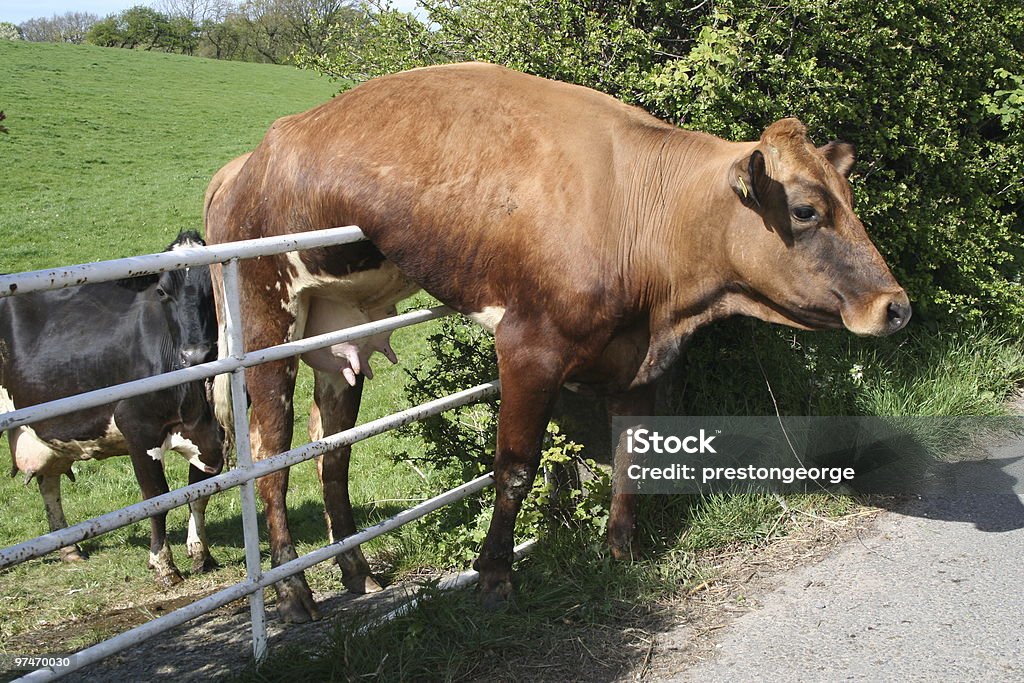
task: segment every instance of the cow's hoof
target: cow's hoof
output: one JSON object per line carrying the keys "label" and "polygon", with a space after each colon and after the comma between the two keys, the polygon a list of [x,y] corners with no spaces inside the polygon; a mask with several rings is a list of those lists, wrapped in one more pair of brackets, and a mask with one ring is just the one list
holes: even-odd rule
{"label": "cow's hoof", "polygon": [[205,554],[204,556],[197,556],[192,558],[192,573],[195,574],[205,573],[217,570],[221,567],[218,562],[209,554]]}
{"label": "cow's hoof", "polygon": [[308,585],[302,576],[293,576],[276,584],[278,616],[286,623],[306,623],[312,621],[319,621],[321,617]]}
{"label": "cow's hoof", "polygon": [[343,577],[343,584],[349,592],[356,594],[366,594],[379,592],[383,590],[382,586],[370,575],[364,575],[352,577]]}
{"label": "cow's hoof", "polygon": [[61,549],[60,553],[62,562],[79,562],[88,559],[88,553],[77,546],[69,546]]}
{"label": "cow's hoof", "polygon": [[639,557],[639,553],[635,543],[630,542],[624,543],[613,543],[609,546],[612,558],[617,561],[631,562]]}
{"label": "cow's hoof", "polygon": [[165,588],[170,588],[182,582],[183,578],[176,569],[171,569],[173,570],[157,572],[155,576],[156,583]]}
{"label": "cow's hoof", "polygon": [[493,611],[506,606],[512,602],[514,598],[514,587],[510,577],[502,577],[488,580],[482,575],[478,587],[479,597],[481,605],[486,611]]}

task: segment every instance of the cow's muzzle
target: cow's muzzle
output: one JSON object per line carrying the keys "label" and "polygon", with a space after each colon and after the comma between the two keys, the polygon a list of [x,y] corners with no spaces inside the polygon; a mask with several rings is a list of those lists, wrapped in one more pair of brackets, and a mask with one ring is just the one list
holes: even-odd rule
{"label": "cow's muzzle", "polygon": [[901,330],[909,322],[912,312],[908,296],[902,288],[894,291],[884,292],[856,305],[844,299],[841,313],[844,325],[853,333],[864,336],[886,336]]}
{"label": "cow's muzzle", "polygon": [[181,352],[181,363],[183,367],[190,367],[201,364],[210,360],[212,346],[207,344],[198,344],[183,348]]}

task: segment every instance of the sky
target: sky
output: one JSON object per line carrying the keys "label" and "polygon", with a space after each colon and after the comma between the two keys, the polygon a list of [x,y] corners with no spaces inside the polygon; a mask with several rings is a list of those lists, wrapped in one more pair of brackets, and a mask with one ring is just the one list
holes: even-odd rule
{"label": "sky", "polygon": [[[156,4],[155,0],[0,0],[0,20],[19,24],[28,19],[38,17],[49,17],[55,14],[60,15],[70,12],[87,12],[103,17],[109,14],[116,13],[138,4]],[[392,0],[392,4],[395,8],[411,12],[415,5],[415,0]]]}

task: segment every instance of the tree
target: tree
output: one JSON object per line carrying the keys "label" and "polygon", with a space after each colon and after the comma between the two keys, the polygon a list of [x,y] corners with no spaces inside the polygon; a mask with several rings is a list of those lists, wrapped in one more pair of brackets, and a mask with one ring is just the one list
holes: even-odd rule
{"label": "tree", "polygon": [[33,18],[22,23],[19,27],[24,39],[33,42],[64,42],[78,44],[85,42],[86,37],[92,25],[99,21],[99,16],[90,13],[76,12],[69,12],[63,15],[54,15],[49,18]]}
{"label": "tree", "polygon": [[0,22],[0,40],[22,40],[23,37],[19,28],[11,22]]}
{"label": "tree", "polygon": [[0,22],[0,40],[22,40],[23,38],[20,30],[17,25],[16,25],[11,22]]}
{"label": "tree", "polygon": [[231,13],[218,20],[207,19],[200,27],[201,35],[200,53],[216,59],[239,60],[245,60],[248,48],[247,31],[243,18],[237,13]]}
{"label": "tree", "polygon": [[140,47],[146,50],[152,50],[163,45],[168,40],[170,33],[170,19],[164,14],[150,7],[140,5],[136,5],[124,11],[118,16],[119,26],[125,39],[126,43],[123,47],[135,48]]}
{"label": "tree", "polygon": [[102,47],[124,47],[125,37],[120,29],[116,15],[111,15],[95,23],[91,28],[86,37],[86,42],[90,44]]}
{"label": "tree", "polygon": [[351,0],[246,0],[239,9],[248,30],[250,45],[264,61],[279,63],[292,61],[296,53],[319,53],[324,49],[331,33],[339,26],[360,22],[365,16]]}

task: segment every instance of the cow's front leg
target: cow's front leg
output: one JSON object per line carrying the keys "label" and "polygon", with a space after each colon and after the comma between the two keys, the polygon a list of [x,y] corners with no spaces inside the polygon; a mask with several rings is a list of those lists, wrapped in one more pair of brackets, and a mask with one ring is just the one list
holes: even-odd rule
{"label": "cow's front leg", "polygon": [[[187,540],[188,553],[192,561],[192,573],[203,573],[217,569],[219,565],[210,552],[206,528],[206,510],[211,497],[208,496],[189,503],[190,513]],[[189,484],[193,484],[206,479],[212,476],[191,465],[189,471]]]}
{"label": "cow's front leg", "polygon": [[[246,381],[251,401],[251,416],[250,433],[254,460],[258,461],[289,449],[294,416],[292,399],[298,360],[293,358],[253,367],[247,370]],[[257,489],[263,502],[269,537],[272,566],[276,567],[297,558],[287,519],[286,498],[290,470],[286,469],[268,475],[257,480]],[[278,613],[284,622],[301,623],[321,619],[303,572],[274,583]],[[248,343],[254,348],[271,345],[265,340]]]}
{"label": "cow's front leg", "polygon": [[[208,407],[204,405],[204,410],[195,428],[188,430],[187,435],[200,449],[200,460],[210,472],[190,464],[188,481],[190,485],[203,481],[220,472],[224,465],[224,438],[222,429],[217,423]],[[192,573],[203,573],[217,569],[219,565],[210,552],[206,529],[206,512],[210,497],[205,497],[189,503],[190,512],[187,541],[188,553],[192,561]]]}
{"label": "cow's front leg", "polygon": [[[363,375],[355,375],[355,384],[351,386],[337,373],[330,373],[317,370],[315,374],[314,401],[315,409],[311,410],[309,430],[310,439],[315,440],[353,427],[357,418],[363,386]],[[351,446],[344,446],[327,452],[317,460],[318,474],[322,485],[329,540],[333,543],[355,533],[356,529],[349,496],[348,480]],[[371,575],[369,566],[360,547],[337,555],[337,562],[342,571],[344,585],[351,592],[359,594],[381,591],[381,587]]]}
{"label": "cow's front leg", "polygon": [[[613,467],[613,489],[608,526],[608,542],[613,558],[620,560],[630,560],[636,557],[636,494],[623,492],[626,474],[632,460],[621,438],[618,443],[614,444]],[[608,403],[609,423],[613,416],[648,416],[653,414],[655,406],[656,385],[651,383],[623,393],[609,396]]]}
{"label": "cow's front leg", "polygon": [[[480,573],[478,588],[485,607],[494,607],[509,598],[513,592],[512,575],[514,524],[524,499],[531,489],[539,465],[541,443],[559,388],[564,380],[565,366],[560,352],[553,349],[532,347],[529,340],[533,335],[521,334],[504,321],[496,334],[499,374],[502,384],[496,456],[494,464],[495,488],[495,506],[488,532],[474,566]],[[558,342],[538,331],[534,331],[537,339],[543,339],[547,342]],[[553,347],[565,349],[565,344]]]}
{"label": "cow's front leg", "polygon": [[[144,499],[148,499],[168,492],[169,488],[164,472],[162,460],[156,459],[148,452],[154,444],[158,446],[164,441],[158,432],[151,430],[136,430],[129,427],[121,427],[128,443],[132,465]],[[166,532],[166,512],[150,517],[151,529],[150,552],[148,566],[154,571],[156,582],[165,587],[169,587],[181,582],[182,576],[175,565]],[[133,419],[131,415],[115,414],[118,425],[129,425]],[[143,422],[143,417],[136,424]]]}

